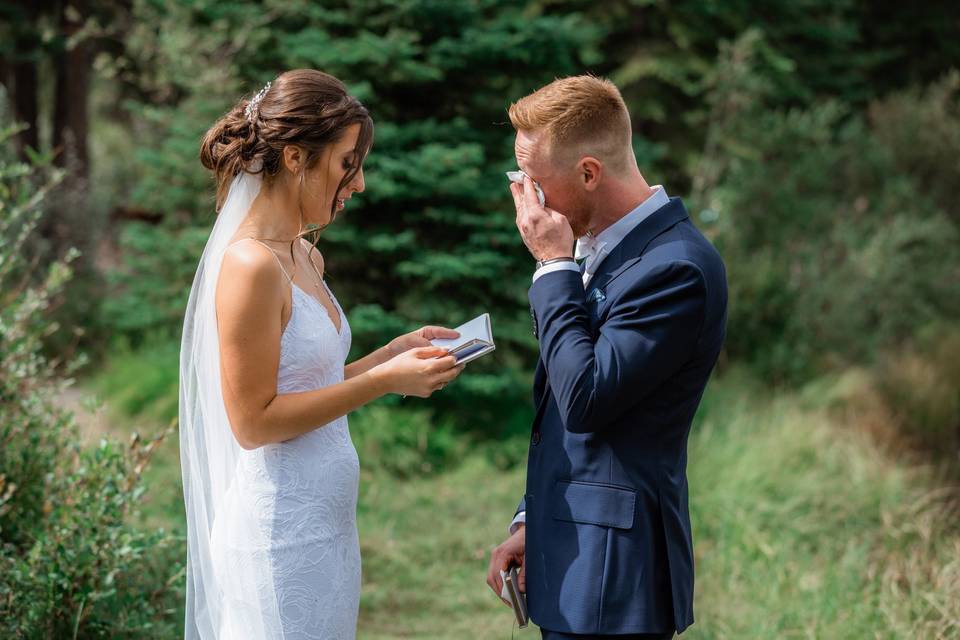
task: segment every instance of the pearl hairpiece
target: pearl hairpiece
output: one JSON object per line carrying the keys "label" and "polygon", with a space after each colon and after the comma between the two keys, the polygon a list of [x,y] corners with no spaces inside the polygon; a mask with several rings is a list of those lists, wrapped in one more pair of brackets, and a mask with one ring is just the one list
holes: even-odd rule
{"label": "pearl hairpiece", "polygon": [[265,86],[251,99],[245,108],[245,115],[249,122],[252,122],[259,107],[260,102],[269,90],[273,82],[267,82]]}

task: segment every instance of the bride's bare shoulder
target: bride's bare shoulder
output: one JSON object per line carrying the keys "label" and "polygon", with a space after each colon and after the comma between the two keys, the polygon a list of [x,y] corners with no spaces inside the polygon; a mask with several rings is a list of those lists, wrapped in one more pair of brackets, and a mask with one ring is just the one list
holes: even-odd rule
{"label": "bride's bare shoulder", "polygon": [[238,296],[242,298],[251,295],[262,300],[271,294],[279,296],[282,288],[277,286],[282,279],[282,273],[275,257],[269,249],[252,239],[243,239],[229,245],[225,251],[218,284],[218,290],[221,295],[225,294],[230,297]]}

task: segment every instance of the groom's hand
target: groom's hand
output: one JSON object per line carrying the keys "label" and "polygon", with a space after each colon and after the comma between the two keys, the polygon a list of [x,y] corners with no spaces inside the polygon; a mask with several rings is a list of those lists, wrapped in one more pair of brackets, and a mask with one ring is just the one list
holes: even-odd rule
{"label": "groom's hand", "polygon": [[513,565],[520,566],[518,577],[520,591],[525,593],[525,525],[521,524],[510,537],[492,551],[488,570],[487,583],[497,596],[502,601],[501,595],[503,584],[499,571],[504,570]]}
{"label": "groom's hand", "polygon": [[557,211],[541,205],[536,195],[532,180],[526,175],[523,185],[511,182],[510,186],[516,209],[516,225],[527,248],[538,261],[561,257],[573,257],[574,234],[567,219]]}

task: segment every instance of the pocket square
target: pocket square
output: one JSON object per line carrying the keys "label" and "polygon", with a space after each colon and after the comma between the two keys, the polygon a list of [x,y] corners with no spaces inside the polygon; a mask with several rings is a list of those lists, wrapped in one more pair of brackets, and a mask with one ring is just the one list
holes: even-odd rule
{"label": "pocket square", "polygon": [[604,301],[606,298],[605,294],[602,290],[598,289],[594,289],[589,293],[587,298],[589,302],[599,303]]}

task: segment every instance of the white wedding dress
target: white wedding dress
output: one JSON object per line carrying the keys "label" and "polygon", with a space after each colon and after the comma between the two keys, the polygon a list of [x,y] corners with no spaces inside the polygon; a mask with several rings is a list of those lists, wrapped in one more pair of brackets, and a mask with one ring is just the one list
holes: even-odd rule
{"label": "white wedding dress", "polygon": [[[355,638],[360,590],[361,563],[356,518],[359,466],[345,416],[290,440],[250,450],[242,449],[233,434],[222,393],[219,342],[215,303],[217,282],[225,252],[263,185],[260,175],[243,171],[235,177],[201,256],[186,308],[180,356],[180,453],[187,528],[185,640],[349,640]],[[281,336],[277,394],[288,394],[312,390],[342,382],[352,334],[342,309],[327,287],[340,327],[339,332],[323,304],[291,282],[291,314]]]}
{"label": "white wedding dress", "polygon": [[[342,640],[355,638],[360,589],[361,563],[356,518],[359,471],[358,458],[349,433],[346,415],[290,440],[240,453],[235,478],[215,519],[211,539],[212,560],[220,584],[236,585],[249,575],[257,576],[256,595],[237,588],[221,602],[220,640],[248,638],[257,621],[246,621],[246,615],[275,609],[280,634],[273,636],[285,640]],[[321,302],[292,283],[292,312],[281,337],[277,393],[286,394],[313,390],[344,381],[344,366],[351,342],[350,328],[341,307],[327,287],[339,315],[341,327],[339,333]],[[251,607],[250,597],[275,599]]]}

